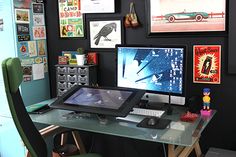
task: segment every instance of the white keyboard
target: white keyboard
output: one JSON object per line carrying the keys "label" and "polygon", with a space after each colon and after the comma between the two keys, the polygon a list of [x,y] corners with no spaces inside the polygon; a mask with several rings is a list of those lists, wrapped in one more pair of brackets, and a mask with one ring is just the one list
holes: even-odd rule
{"label": "white keyboard", "polygon": [[139,115],[148,116],[161,117],[164,113],[166,111],[160,110],[147,109],[139,108],[133,108],[133,112],[132,110],[129,114]]}

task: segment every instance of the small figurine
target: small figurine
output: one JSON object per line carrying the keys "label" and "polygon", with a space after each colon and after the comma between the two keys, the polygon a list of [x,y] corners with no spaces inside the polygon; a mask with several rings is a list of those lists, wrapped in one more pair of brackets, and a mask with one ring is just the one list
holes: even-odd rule
{"label": "small figurine", "polygon": [[204,88],[203,91],[203,96],[204,94],[203,99],[203,110],[208,110],[209,112],[210,108],[210,95],[209,97],[210,93],[210,89],[208,88]]}
{"label": "small figurine", "polygon": [[204,94],[203,99],[203,109],[201,110],[201,114],[207,116],[209,116],[211,113],[210,105],[210,101],[211,99],[209,95],[210,95],[210,89],[208,88],[204,88],[203,91],[203,96]]}

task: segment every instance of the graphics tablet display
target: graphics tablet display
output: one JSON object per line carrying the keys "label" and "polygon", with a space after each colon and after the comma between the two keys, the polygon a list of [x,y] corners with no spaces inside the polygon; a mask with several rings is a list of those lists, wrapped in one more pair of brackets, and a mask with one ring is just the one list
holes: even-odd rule
{"label": "graphics tablet display", "polygon": [[133,107],[134,105],[138,104],[141,98],[145,92],[143,90],[129,89],[122,88],[106,87],[100,88],[102,87],[76,86],[70,90],[65,94],[61,97],[56,100],[50,107],[77,111],[92,113],[108,115],[117,116],[126,116],[130,111]]}

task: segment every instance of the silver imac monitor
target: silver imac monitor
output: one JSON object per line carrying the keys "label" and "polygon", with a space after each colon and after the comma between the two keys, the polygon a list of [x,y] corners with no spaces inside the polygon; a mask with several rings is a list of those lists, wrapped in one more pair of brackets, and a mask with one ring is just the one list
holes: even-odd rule
{"label": "silver imac monitor", "polygon": [[168,103],[180,105],[185,105],[185,60],[186,46],[176,46],[172,45],[164,46],[158,46],[124,45],[116,45],[117,61],[116,81],[118,87],[124,87],[129,88],[142,89],[146,91],[146,92],[142,99],[152,102]]}

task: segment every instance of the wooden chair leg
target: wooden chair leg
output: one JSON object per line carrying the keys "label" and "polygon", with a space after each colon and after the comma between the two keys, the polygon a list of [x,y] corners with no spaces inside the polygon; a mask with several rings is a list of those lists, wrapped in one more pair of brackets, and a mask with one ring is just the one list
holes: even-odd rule
{"label": "wooden chair leg", "polygon": [[73,138],[78,149],[79,149],[80,153],[81,154],[85,154],[86,152],[83,142],[78,132],[76,131],[72,131]]}

